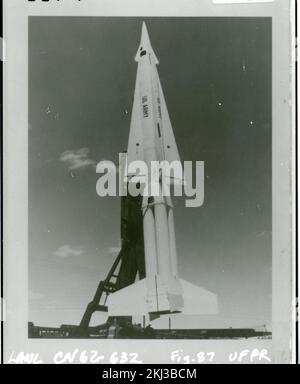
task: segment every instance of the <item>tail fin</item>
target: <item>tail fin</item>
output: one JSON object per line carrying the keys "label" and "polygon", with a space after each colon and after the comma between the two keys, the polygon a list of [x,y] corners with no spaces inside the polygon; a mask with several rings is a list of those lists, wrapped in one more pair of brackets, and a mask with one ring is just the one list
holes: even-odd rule
{"label": "tail fin", "polygon": [[[147,283],[147,279],[143,279],[129,286],[109,295],[107,302],[109,316],[135,316],[146,315],[150,313],[154,313],[159,314],[159,312],[153,310],[153,305],[149,306],[149,298],[148,294],[149,280]],[[218,303],[217,296],[211,292],[186,281],[181,279],[179,279],[182,295],[183,305],[179,311],[174,311],[186,315],[210,315],[218,313]],[[161,310],[161,314],[172,313],[172,311]],[[157,301],[159,301],[160,292],[157,292]]]}
{"label": "tail fin", "polygon": [[218,314],[218,302],[217,295],[201,287],[199,287],[187,281],[180,279],[181,284],[183,291],[184,306],[181,314],[192,315],[209,315]]}

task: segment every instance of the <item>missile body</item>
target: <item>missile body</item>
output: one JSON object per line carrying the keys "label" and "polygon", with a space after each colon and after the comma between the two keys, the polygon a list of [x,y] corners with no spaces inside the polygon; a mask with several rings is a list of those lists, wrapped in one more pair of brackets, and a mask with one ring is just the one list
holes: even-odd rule
{"label": "missile body", "polygon": [[[137,282],[110,295],[107,302],[109,315],[138,315],[151,314],[158,315],[170,313],[201,314],[211,314],[217,312],[217,300],[214,294],[179,278],[178,273],[176,241],[174,223],[173,205],[170,196],[164,196],[162,192],[164,187],[162,178],[159,177],[158,194],[149,195],[150,187],[144,189],[142,208],[145,258],[146,278]],[[169,163],[181,161],[179,155],[157,69],[158,60],[152,48],[145,23],[143,22],[141,40],[135,59],[138,64],[127,154],[127,165],[137,161],[144,161],[150,173],[152,163],[156,161]],[[128,180],[141,181],[144,175],[127,172]],[[150,185],[156,174],[148,175]],[[182,180],[173,180],[169,182],[182,182]]]}

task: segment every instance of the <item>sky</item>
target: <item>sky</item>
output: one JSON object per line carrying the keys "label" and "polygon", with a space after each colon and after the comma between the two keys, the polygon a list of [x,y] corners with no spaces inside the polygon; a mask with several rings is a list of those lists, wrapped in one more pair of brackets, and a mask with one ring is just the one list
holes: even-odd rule
{"label": "sky", "polygon": [[[118,252],[120,245],[120,199],[116,197],[98,197],[96,191],[97,176],[95,166],[101,159],[117,162],[119,153],[127,148],[137,65],[134,58],[139,45],[142,21],[146,21],[153,49],[160,61],[158,69],[181,160],[205,161],[205,203],[199,208],[185,208],[184,198],[174,199],[175,224],[180,277],[218,294],[220,312],[218,316],[184,320],[191,327],[210,326],[256,326],[271,323],[272,275],[272,202],[271,198],[272,88],[271,18],[202,18],[30,17],[29,25],[29,317],[36,325],[55,326],[62,324],[78,324],[101,279],[105,278]],[[106,316],[101,315],[92,322],[103,322]],[[180,327],[180,320],[174,319],[174,325]],[[157,326],[163,326],[165,319],[160,319]]]}

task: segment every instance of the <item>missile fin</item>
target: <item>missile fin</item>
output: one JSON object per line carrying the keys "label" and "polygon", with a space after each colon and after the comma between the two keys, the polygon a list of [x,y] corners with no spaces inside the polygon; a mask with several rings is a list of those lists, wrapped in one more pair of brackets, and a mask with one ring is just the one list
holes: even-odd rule
{"label": "missile fin", "polygon": [[128,316],[143,315],[148,313],[146,298],[147,300],[147,290],[146,279],[142,279],[137,282],[126,287],[108,296],[107,301],[108,313],[112,316]]}
{"label": "missile fin", "polygon": [[[122,316],[128,316],[145,315],[150,313],[155,314],[165,314],[175,312],[184,315],[209,315],[218,314],[218,304],[217,295],[201,287],[195,285],[182,279],[179,279],[180,287],[180,292],[176,286],[169,286],[165,291],[160,284],[155,295],[153,288],[149,290],[152,284],[145,278],[108,296],[107,303],[109,315]],[[182,309],[175,310],[177,305]],[[179,297],[182,297],[183,303],[180,302]],[[167,309],[169,305],[169,310]]]}
{"label": "missile fin", "polygon": [[195,285],[189,282],[179,278],[183,292],[184,305],[181,314],[186,315],[209,315],[218,314],[218,302],[217,295],[201,287]]}

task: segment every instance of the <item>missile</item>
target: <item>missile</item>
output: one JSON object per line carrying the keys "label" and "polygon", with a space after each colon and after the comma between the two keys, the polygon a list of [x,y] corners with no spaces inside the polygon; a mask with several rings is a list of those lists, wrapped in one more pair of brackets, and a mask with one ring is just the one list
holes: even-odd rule
{"label": "missile", "polygon": [[[158,188],[160,193],[151,195],[151,187],[143,195],[142,208],[146,277],[108,296],[107,303],[109,315],[122,316],[144,315],[149,314],[153,317],[173,313],[188,314],[218,314],[217,296],[211,292],[179,278],[173,208],[171,197],[162,193],[164,186],[160,176]],[[169,164],[175,161],[180,163],[180,158],[157,69],[158,61],[151,44],[145,22],[143,22],[140,44],[134,60],[138,63],[127,153],[127,177],[130,183],[143,182],[143,175],[129,171],[129,165],[137,161],[143,161],[150,171],[152,162],[165,162]],[[179,180],[170,176],[169,183],[183,182],[183,179]]]}

